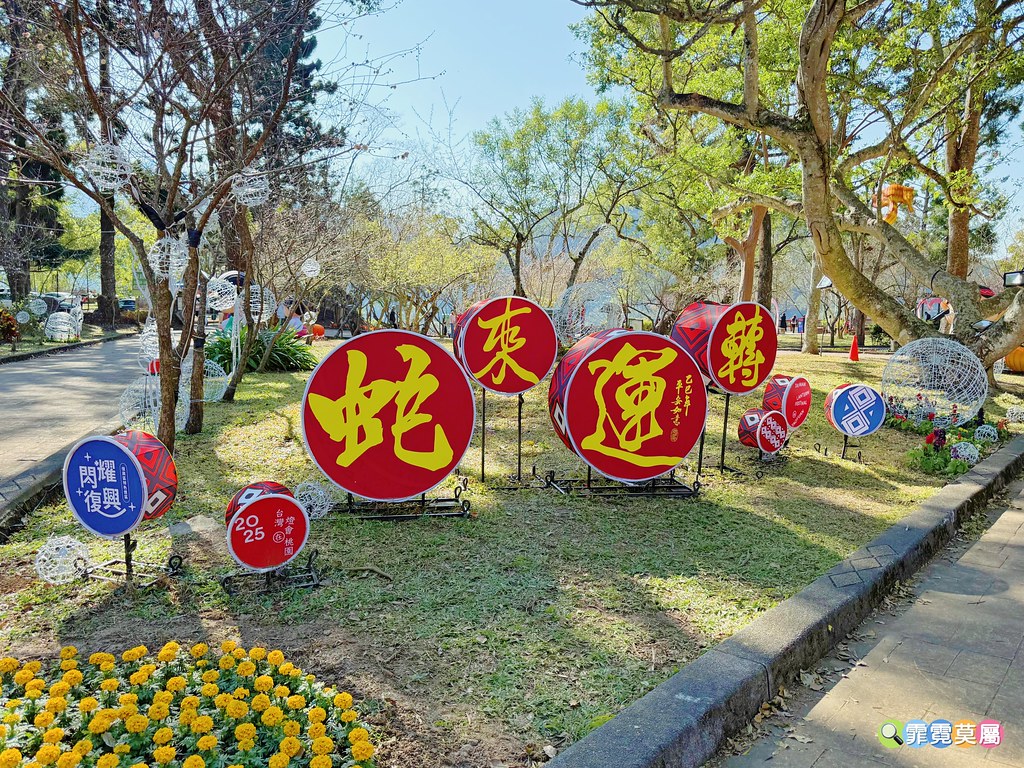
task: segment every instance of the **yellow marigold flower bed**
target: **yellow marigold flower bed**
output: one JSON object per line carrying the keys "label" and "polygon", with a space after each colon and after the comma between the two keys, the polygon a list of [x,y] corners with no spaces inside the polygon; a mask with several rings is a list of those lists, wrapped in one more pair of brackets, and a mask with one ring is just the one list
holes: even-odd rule
{"label": "yellow marigold flower bed", "polygon": [[281,651],[256,647],[248,650],[228,640],[216,650],[203,643],[188,647],[171,641],[154,653],[140,645],[117,654],[94,652],[84,661],[73,646],[62,648],[59,658],[47,663],[0,657],[0,768],[232,768],[374,768],[374,749],[367,726],[360,724],[351,694],[325,687],[286,659]]}

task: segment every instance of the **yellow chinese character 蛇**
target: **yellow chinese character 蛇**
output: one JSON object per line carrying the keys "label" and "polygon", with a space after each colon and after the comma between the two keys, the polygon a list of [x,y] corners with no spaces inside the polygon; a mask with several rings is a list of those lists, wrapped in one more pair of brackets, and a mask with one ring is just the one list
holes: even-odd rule
{"label": "yellow chinese character \u86c7", "polygon": [[759,368],[765,361],[763,353],[757,349],[757,344],[763,336],[764,331],[761,327],[761,314],[759,308],[755,308],[754,316],[748,319],[743,316],[742,311],[737,310],[733,320],[726,327],[728,334],[720,349],[728,361],[715,373],[720,381],[728,380],[730,384],[735,384],[737,375],[740,375],[740,385],[752,387],[759,383]]}
{"label": "yellow chinese character \u86c7", "polygon": [[[611,360],[598,360],[588,363],[591,374],[600,370],[595,389],[595,397],[598,408],[598,417],[594,432],[582,440],[581,448],[624,460],[635,465],[650,467],[665,464],[675,464],[680,457],[652,456],[642,454],[644,443],[663,434],[664,430],[658,421],[656,413],[663,400],[667,386],[666,378],[655,375],[675,360],[678,355],[674,349],[664,349],[658,352],[637,350],[627,342]],[[626,380],[614,389],[613,396],[609,398],[604,391],[614,375]],[[617,418],[612,418],[609,403],[614,404]]]}
{"label": "yellow chinese character \u86c7", "polygon": [[405,379],[398,381],[379,379],[364,384],[368,360],[363,352],[352,350],[347,352],[348,369],[344,395],[335,400],[313,393],[309,394],[309,404],[314,417],[332,440],[344,445],[337,458],[337,464],[348,468],[368,450],[383,443],[384,426],[379,416],[382,409],[394,400],[396,407],[396,417],[391,427],[395,457],[410,465],[430,470],[439,470],[450,462],[454,454],[448,439],[441,425],[435,423],[432,450],[414,451],[403,446],[403,438],[410,431],[431,421],[432,416],[419,410],[425,400],[437,391],[439,383],[436,377],[425,373],[431,360],[427,352],[413,345],[401,345],[396,348],[408,367]]}
{"label": "yellow chinese character \u86c7", "polygon": [[504,313],[488,320],[478,319],[477,324],[481,328],[489,332],[483,348],[485,353],[496,352],[488,363],[479,371],[474,373],[474,377],[479,380],[496,366],[500,366],[492,378],[494,384],[502,384],[509,368],[522,379],[532,384],[539,384],[539,376],[525,369],[513,359],[513,354],[527,344],[527,339],[520,336],[521,327],[512,323],[513,318],[519,315],[531,313],[531,307],[523,307],[514,311],[511,306],[512,299],[508,298]]}

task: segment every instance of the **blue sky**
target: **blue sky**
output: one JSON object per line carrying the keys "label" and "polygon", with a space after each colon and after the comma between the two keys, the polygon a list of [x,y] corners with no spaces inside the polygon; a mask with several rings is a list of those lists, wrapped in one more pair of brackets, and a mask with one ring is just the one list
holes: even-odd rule
{"label": "blue sky", "polygon": [[[393,73],[385,80],[392,82],[429,78],[401,85],[388,94],[387,106],[399,115],[398,125],[388,136],[397,143],[403,133],[412,136],[426,132],[422,121],[429,121],[436,130],[447,130],[451,107],[455,134],[460,136],[485,127],[487,121],[512,109],[526,106],[535,95],[554,103],[569,95],[593,95],[582,68],[570,59],[572,53],[583,49],[568,27],[586,16],[586,10],[567,0],[403,0],[380,15],[359,20],[352,29],[363,38],[349,43],[350,59],[367,52],[373,57],[420,46],[418,55],[411,54],[393,63]],[[318,35],[318,55],[329,60],[341,37],[329,28]]]}

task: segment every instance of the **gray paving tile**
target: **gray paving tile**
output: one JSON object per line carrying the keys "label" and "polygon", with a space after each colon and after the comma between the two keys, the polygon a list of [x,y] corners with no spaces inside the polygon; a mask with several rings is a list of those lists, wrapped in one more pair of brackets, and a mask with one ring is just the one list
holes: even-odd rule
{"label": "gray paving tile", "polygon": [[986,654],[963,650],[956,657],[946,672],[946,677],[959,679],[991,686],[993,691],[1002,683],[1010,664],[1010,659]]}
{"label": "gray paving tile", "polygon": [[920,672],[944,675],[949,667],[960,652],[958,649],[909,637],[904,639],[891,655],[898,656],[900,661],[904,661]]}

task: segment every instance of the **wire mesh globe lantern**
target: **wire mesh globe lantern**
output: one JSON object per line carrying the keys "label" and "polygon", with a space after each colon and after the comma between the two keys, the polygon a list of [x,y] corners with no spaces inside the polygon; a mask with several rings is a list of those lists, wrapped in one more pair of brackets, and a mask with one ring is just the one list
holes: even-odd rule
{"label": "wire mesh globe lantern", "polygon": [[28,324],[31,320],[31,314],[23,309],[16,314],[15,319],[18,324],[23,325]]}
{"label": "wire mesh globe lantern", "polygon": [[270,185],[267,175],[256,170],[247,168],[238,173],[232,178],[231,187],[232,194],[238,203],[250,207],[261,205],[270,198]]}
{"label": "wire mesh globe lantern", "polygon": [[84,576],[90,565],[90,555],[88,547],[82,542],[70,536],[52,536],[40,547],[35,560],[35,568],[39,578],[51,584],[59,585],[68,584]]}
{"label": "wire mesh globe lantern", "polygon": [[901,415],[917,423],[930,419],[938,426],[954,426],[963,424],[975,417],[984,404],[988,394],[988,381],[985,369],[980,360],[963,344],[948,338],[939,337],[920,339],[912,342],[893,353],[883,372],[881,389],[890,413]]}
{"label": "wire mesh globe lantern", "polygon": [[326,516],[334,506],[335,500],[333,493],[321,483],[315,482],[302,482],[295,487],[294,496],[306,509],[311,518],[320,519]]}
{"label": "wire mesh globe lantern", "polygon": [[188,249],[186,243],[179,238],[170,235],[166,235],[157,241],[149,252],[147,258],[155,276],[159,278],[166,277],[178,278],[183,274],[188,260]]}
{"label": "wire mesh globe lantern", "polygon": [[94,146],[83,159],[81,166],[85,174],[101,192],[112,193],[121,188],[128,180],[132,171],[131,163],[125,150],[120,146],[108,143],[101,143]]}
{"label": "wire mesh globe lantern", "polygon": [[980,453],[977,447],[973,443],[966,441],[955,443],[950,449],[950,458],[962,460],[970,466],[977,464],[980,459]]}
{"label": "wire mesh globe lantern", "polygon": [[618,287],[615,280],[586,282],[574,285],[563,293],[553,317],[557,335],[563,345],[570,346],[583,337],[602,330],[622,327],[624,319],[621,304],[618,299]]}
{"label": "wire mesh globe lantern", "polygon": [[234,284],[217,276],[209,280],[207,286],[207,305],[208,309],[218,312],[224,312],[230,309],[234,306],[237,296],[237,290]]}
{"label": "wire mesh globe lantern", "polygon": [[40,298],[34,298],[29,301],[27,305],[28,311],[34,315],[40,317],[46,314],[48,310],[46,302]]}
{"label": "wire mesh globe lantern", "polygon": [[322,268],[320,262],[316,259],[311,257],[304,261],[301,266],[300,270],[303,275],[308,278],[316,278],[321,274]]}
{"label": "wire mesh globe lantern", "polygon": [[68,342],[78,337],[78,326],[71,314],[64,312],[57,312],[50,315],[47,319],[44,328],[44,334],[48,340],[60,342]]}
{"label": "wire mesh globe lantern", "polygon": [[[204,358],[204,369],[203,402],[215,402],[222,399],[229,383],[229,376],[219,364],[208,358]],[[194,354],[192,350],[181,362],[181,371],[179,383],[179,398],[191,398],[191,381],[194,365]]]}

